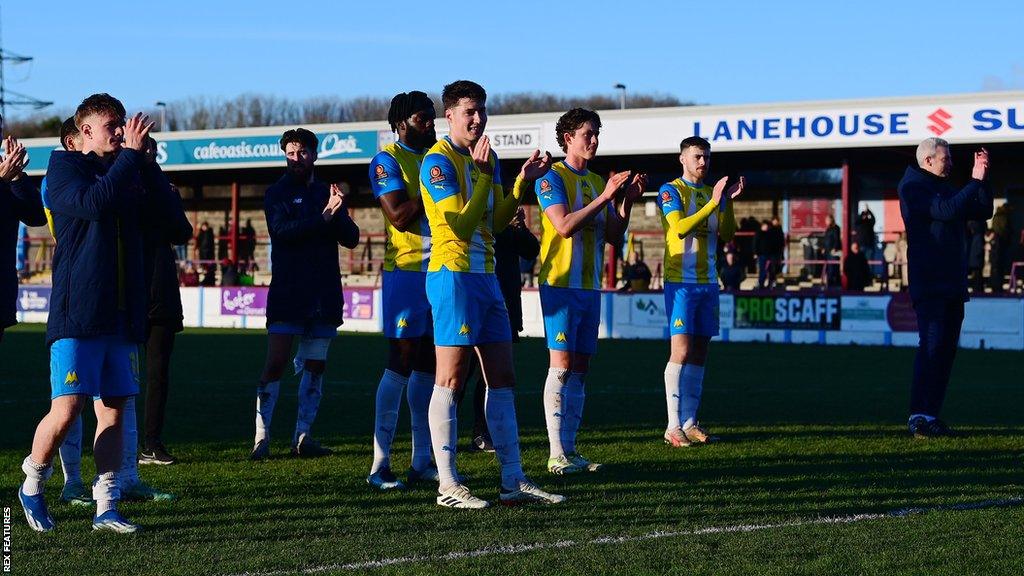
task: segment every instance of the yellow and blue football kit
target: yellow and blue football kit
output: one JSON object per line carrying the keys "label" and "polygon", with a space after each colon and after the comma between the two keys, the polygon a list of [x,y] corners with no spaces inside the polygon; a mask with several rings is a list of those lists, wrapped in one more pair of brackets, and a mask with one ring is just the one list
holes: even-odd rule
{"label": "yellow and blue football kit", "polygon": [[724,207],[712,201],[713,188],[707,185],[691,183],[680,177],[659,188],[659,201],[662,211],[662,222],[665,233],[665,252],[663,264],[665,302],[670,334],[685,334],[711,337],[719,334],[718,302],[719,292],[717,269],[717,252],[719,235],[725,241],[731,240],[737,230],[731,202],[723,200]]}
{"label": "yellow and blue football kit", "polygon": [[[385,336],[389,338],[418,338],[432,332],[431,308],[426,295],[426,275],[431,249],[430,227],[425,213],[406,231],[399,230],[385,217],[387,241],[382,277],[382,317]],[[379,200],[382,196],[404,190],[409,199],[415,201],[420,197],[419,173],[424,153],[412,149],[399,141],[384,147],[372,160],[369,166],[369,176],[374,197]]]}
{"label": "yellow and blue football kit", "polygon": [[539,279],[540,293],[548,349],[589,354],[596,352],[601,309],[600,290],[604,263],[605,225],[614,207],[613,202],[595,215],[592,221],[568,238],[562,238],[546,213],[550,206],[563,205],[568,213],[576,212],[591,202],[604,191],[605,181],[589,170],[577,171],[563,161],[554,164],[547,174],[536,182],[535,191],[543,213]]}
{"label": "yellow and blue football kit", "polygon": [[468,150],[456,146],[446,137],[436,143],[426,154],[420,172],[421,193],[432,236],[432,246],[426,284],[433,315],[435,343],[442,346],[456,346],[511,341],[511,331],[507,312],[494,271],[494,233],[506,227],[517,209],[522,192],[522,182],[517,179],[512,193],[506,196],[501,184],[500,169],[495,153],[490,154],[493,176],[483,173],[475,164]]}

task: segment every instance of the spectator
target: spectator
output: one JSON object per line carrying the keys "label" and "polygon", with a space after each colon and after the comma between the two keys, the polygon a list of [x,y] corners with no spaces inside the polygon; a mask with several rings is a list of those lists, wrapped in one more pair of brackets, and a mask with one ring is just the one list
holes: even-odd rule
{"label": "spectator", "polygon": [[878,256],[877,251],[877,237],[875,232],[876,220],[875,216],[869,208],[867,204],[863,204],[861,212],[857,217],[854,223],[854,232],[862,253],[866,260],[876,260]]}
{"label": "spectator", "polygon": [[859,242],[853,241],[850,245],[850,250],[844,262],[843,266],[846,279],[846,286],[847,290],[860,292],[872,283],[872,277],[865,254],[860,249]]}
{"label": "spectator", "polygon": [[240,241],[241,247],[239,258],[240,262],[249,263],[254,259],[256,243],[256,230],[253,228],[251,218],[246,220],[246,224],[241,231],[241,237]]}
{"label": "spectator", "polygon": [[624,284],[622,290],[635,292],[646,291],[650,288],[650,284],[652,276],[650,269],[635,250],[629,255],[629,261],[624,268],[622,277]]}
{"label": "spectator", "polygon": [[215,255],[215,241],[213,232],[208,223],[207,221],[202,222],[196,238],[196,247],[198,260],[203,264],[214,259]]}
{"label": "spectator", "polygon": [[735,238],[739,254],[739,260],[747,272],[755,272],[755,237],[759,229],[759,223],[755,217],[751,215],[741,220],[739,230],[743,234],[737,234]]}
{"label": "spectator", "polygon": [[[188,258],[188,242],[181,244],[175,245],[175,249],[176,261],[180,263],[186,261]],[[175,186],[171,183],[171,187],[174,193],[180,198],[181,196],[180,190]]]}
{"label": "spectator", "polygon": [[189,261],[185,269],[182,273],[180,279],[180,285],[186,287],[194,287],[199,286],[199,274],[193,262]]}
{"label": "spectator", "polygon": [[901,291],[906,290],[908,285],[908,269],[907,265],[908,255],[908,247],[905,232],[901,232],[895,244],[895,254],[893,259],[895,275],[898,275],[900,279],[900,287]]}
{"label": "spectator", "polygon": [[994,237],[990,245],[990,271],[989,284],[993,293],[1001,293],[1008,266],[1008,261],[1011,257],[1012,227],[1010,220],[1010,212],[1014,209],[1009,203],[999,206],[992,217],[991,225]]}
{"label": "spectator", "polygon": [[772,272],[774,268],[771,258],[772,250],[770,228],[771,224],[768,220],[764,220],[761,225],[754,238],[754,251],[756,255],[757,262],[758,280],[757,287],[762,289],[774,287],[774,275]]}
{"label": "spectator", "polygon": [[217,242],[217,260],[222,262],[229,257],[229,242],[231,231],[231,221],[227,218],[224,225],[218,229]]}
{"label": "spectator", "polygon": [[225,258],[222,262],[221,269],[221,286],[226,287],[239,286],[239,276],[237,268],[230,259]]}
{"label": "spectator", "polygon": [[769,256],[773,263],[773,271],[772,282],[773,286],[778,275],[782,273],[786,246],[786,237],[780,221],[777,216],[773,216],[769,230],[770,248],[770,252]]}
{"label": "spectator", "polygon": [[826,262],[825,279],[825,287],[838,287],[840,284],[840,273],[838,263],[842,252],[841,245],[842,241],[840,229],[832,215],[826,216],[826,229],[824,234],[822,246]]}
{"label": "spectator", "polygon": [[723,289],[728,292],[734,292],[741,290],[741,283],[745,280],[746,276],[745,268],[740,262],[735,251],[725,252],[725,262],[719,274],[723,284]]}

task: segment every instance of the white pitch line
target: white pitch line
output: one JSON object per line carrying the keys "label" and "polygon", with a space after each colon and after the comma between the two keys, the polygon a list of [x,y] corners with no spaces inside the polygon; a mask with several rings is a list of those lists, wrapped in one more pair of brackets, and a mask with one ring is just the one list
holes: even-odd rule
{"label": "white pitch line", "polygon": [[512,555],[543,550],[569,548],[578,546],[618,544],[688,536],[695,536],[715,534],[745,533],[785,528],[815,525],[837,525],[892,518],[903,518],[907,516],[939,511],[960,511],[1013,506],[1024,504],[1024,497],[1013,497],[1004,499],[985,500],[980,502],[926,507],[904,508],[882,513],[864,513],[842,516],[832,516],[772,523],[709,527],[683,531],[657,531],[631,536],[603,536],[581,541],[567,540],[547,543],[515,544],[489,547],[468,551],[457,551],[435,556],[417,555],[359,562],[316,566],[308,568],[278,571],[236,573],[228,576],[281,576],[289,574],[316,574],[325,572],[366,570],[397,565],[453,561],[495,555]]}

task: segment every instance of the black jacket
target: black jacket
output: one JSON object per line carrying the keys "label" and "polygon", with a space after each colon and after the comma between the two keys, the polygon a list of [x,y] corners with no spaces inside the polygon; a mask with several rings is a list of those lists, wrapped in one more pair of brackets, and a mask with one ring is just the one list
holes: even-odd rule
{"label": "black jacket", "polygon": [[966,221],[971,219],[986,220],[993,214],[993,197],[986,183],[973,179],[960,191],[955,190],[947,179],[938,177],[917,167],[909,166],[898,186],[901,212],[907,233],[909,289],[912,300],[916,302],[934,298],[968,300],[967,281],[967,262],[965,246]]}
{"label": "black jacket", "polygon": [[150,281],[148,317],[149,323],[170,326],[177,332],[182,330],[183,315],[177,271],[176,256],[172,246],[186,244],[192,236],[193,229],[183,209],[180,197],[174,191],[160,168],[154,165],[147,167],[146,175],[147,193],[161,201],[148,205],[149,221],[154,224],[144,229],[144,256]]}
{"label": "black jacket", "polygon": [[328,185],[316,179],[309,183],[297,181],[287,174],[265,192],[265,212],[271,243],[272,278],[268,294],[267,311],[267,322],[319,323],[340,326],[343,321],[343,303],[338,244],[351,249],[359,244],[359,229],[344,209],[339,210],[331,222],[325,222],[321,215],[330,195]]}
{"label": "black jacket", "polygon": [[18,288],[18,279],[16,269],[16,247],[18,239],[19,221],[29,226],[39,226],[47,224],[39,189],[23,174],[19,179],[11,183],[0,181],[0,329],[16,324],[16,303]]}
{"label": "black jacket", "polygon": [[494,244],[495,258],[495,272],[506,306],[509,316],[510,324],[514,335],[523,330],[523,321],[521,297],[521,289],[520,258],[531,260],[537,258],[540,250],[540,243],[528,228],[509,225],[501,232],[496,235]]}

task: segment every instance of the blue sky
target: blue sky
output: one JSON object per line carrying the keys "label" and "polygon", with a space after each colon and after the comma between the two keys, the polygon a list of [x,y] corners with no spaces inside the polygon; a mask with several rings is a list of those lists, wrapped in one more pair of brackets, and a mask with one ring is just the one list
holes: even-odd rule
{"label": "blue sky", "polygon": [[30,66],[7,66],[8,88],[56,103],[55,109],[70,109],[87,94],[105,90],[122,99],[129,109],[150,108],[156,100],[171,101],[192,96],[233,96],[246,91],[292,97],[381,95],[412,89],[439,91],[444,83],[463,77],[479,81],[490,92],[542,91],[563,94],[613,93],[614,83],[625,83],[629,91],[660,92],[701,103],[724,104],[957,93],[996,89],[1024,89],[1024,48],[1020,42],[1024,3],[1007,1],[971,2],[936,1],[788,2],[593,1],[437,2],[266,2],[261,0],[220,2],[40,2],[22,0],[1,2],[3,48],[36,58]]}

